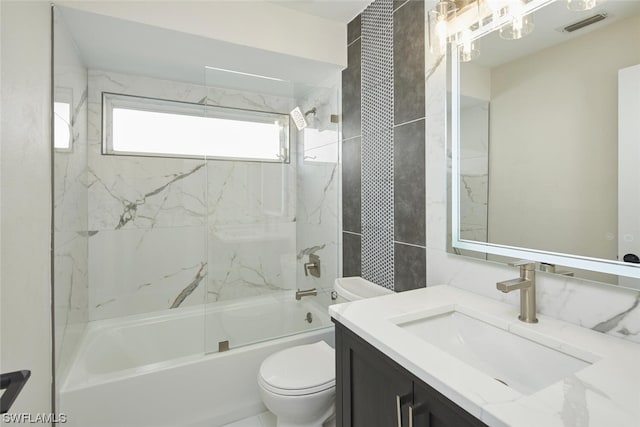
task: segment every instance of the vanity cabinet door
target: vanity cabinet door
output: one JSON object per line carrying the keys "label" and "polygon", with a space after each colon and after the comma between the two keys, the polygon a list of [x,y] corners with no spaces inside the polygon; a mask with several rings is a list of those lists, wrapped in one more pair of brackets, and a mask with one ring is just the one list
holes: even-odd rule
{"label": "vanity cabinet door", "polygon": [[334,320],[335,325],[336,373],[336,427],[478,427],[486,425],[471,415],[405,369],[347,328]]}
{"label": "vanity cabinet door", "polygon": [[398,365],[378,352],[371,351],[371,347],[350,331],[336,327],[336,355],[337,359],[336,374],[336,395],[337,427],[398,427],[398,407],[401,415],[401,427],[409,427],[408,408],[412,402],[413,382]]}
{"label": "vanity cabinet door", "polygon": [[478,427],[486,425],[476,418],[471,415],[428,385],[416,381],[414,384],[414,390],[412,410],[413,422],[411,427]]}

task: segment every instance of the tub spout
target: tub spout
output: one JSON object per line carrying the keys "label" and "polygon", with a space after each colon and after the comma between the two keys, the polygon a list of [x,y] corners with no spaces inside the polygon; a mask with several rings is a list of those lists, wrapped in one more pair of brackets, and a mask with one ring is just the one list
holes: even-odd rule
{"label": "tub spout", "polygon": [[310,288],[312,289],[302,290],[298,289],[296,292],[295,296],[296,300],[300,300],[303,298],[301,297],[310,296],[317,296],[317,289],[315,288]]}

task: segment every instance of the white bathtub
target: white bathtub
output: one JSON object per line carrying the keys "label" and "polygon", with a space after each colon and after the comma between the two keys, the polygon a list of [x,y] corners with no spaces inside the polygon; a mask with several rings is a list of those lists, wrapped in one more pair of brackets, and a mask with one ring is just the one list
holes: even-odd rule
{"label": "white bathtub", "polygon": [[[259,365],[269,354],[287,347],[324,340],[333,346],[333,330],[326,310],[309,297],[297,302],[292,292],[283,295],[254,298],[239,302],[217,303],[209,307],[197,306],[123,318],[96,321],[89,324],[67,376],[61,382],[58,412],[66,413],[69,420],[66,425],[76,427],[177,426],[192,427],[217,426],[264,411],[256,383]],[[228,340],[232,350],[205,354],[205,336],[207,351],[218,351],[218,342]],[[256,343],[262,336],[277,336],[284,337]],[[311,313],[312,323],[306,322],[307,313]]]}

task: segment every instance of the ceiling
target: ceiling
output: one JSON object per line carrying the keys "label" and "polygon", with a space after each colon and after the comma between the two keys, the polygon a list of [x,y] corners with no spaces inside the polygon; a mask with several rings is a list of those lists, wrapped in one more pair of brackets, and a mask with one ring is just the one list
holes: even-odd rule
{"label": "ceiling", "polygon": [[374,0],[279,0],[269,0],[269,2],[305,13],[311,15],[343,23],[348,23],[365,9]]}
{"label": "ceiling", "polygon": [[[233,89],[255,90],[276,95],[290,96],[295,92],[305,91],[308,85],[319,85],[332,76],[338,76],[341,68],[337,65],[236,44],[172,30],[64,7],[58,7],[59,13],[73,39],[85,65],[89,68],[201,84],[210,84],[215,81],[215,86]],[[205,66],[214,67],[218,70],[207,69],[205,74]],[[236,72],[224,72],[232,69]]]}
{"label": "ceiling", "polygon": [[[230,88],[255,88],[267,93],[287,95],[294,91],[304,91],[306,85],[316,85],[339,72],[341,68],[335,65],[294,56],[276,53],[199,36],[65,7],[59,6],[60,15],[74,40],[85,65],[89,68],[121,72],[202,84],[204,80],[215,79],[217,85]],[[370,4],[372,0],[260,0],[306,14],[344,24],[349,22]],[[257,75],[252,76],[208,70],[205,77],[203,66],[211,66],[224,70],[231,70]],[[283,80],[263,79],[258,76],[264,76]]]}

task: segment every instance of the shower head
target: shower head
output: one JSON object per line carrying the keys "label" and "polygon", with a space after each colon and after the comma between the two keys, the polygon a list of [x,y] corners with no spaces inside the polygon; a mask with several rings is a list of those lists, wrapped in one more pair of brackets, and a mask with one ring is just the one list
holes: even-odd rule
{"label": "shower head", "polygon": [[296,126],[299,131],[305,128],[309,125],[305,117],[311,114],[316,114],[316,109],[315,107],[308,111],[303,114],[299,106],[297,106],[289,113]]}

